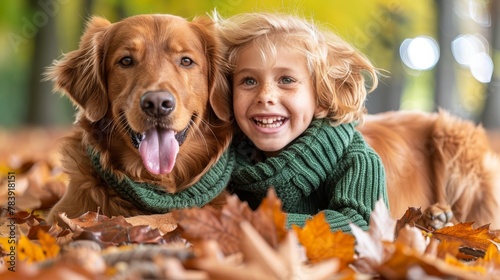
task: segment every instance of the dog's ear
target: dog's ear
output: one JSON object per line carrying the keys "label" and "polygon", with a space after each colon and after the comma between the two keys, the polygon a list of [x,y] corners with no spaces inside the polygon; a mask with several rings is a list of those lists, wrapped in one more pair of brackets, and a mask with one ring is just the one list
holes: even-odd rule
{"label": "dog's ear", "polygon": [[85,114],[88,119],[93,122],[100,120],[105,116],[108,106],[108,99],[106,91],[104,72],[104,32],[112,24],[104,18],[97,17],[93,17],[87,25],[86,30],[80,41],[79,49],[68,53],[60,60],[55,62],[48,70],[46,74],[47,79],[52,79],[55,83],[54,89],[64,91],[70,98]]}
{"label": "dog's ear", "polygon": [[208,65],[209,98],[210,105],[216,116],[223,121],[230,121],[232,118],[232,104],[230,96],[230,89],[229,82],[226,76],[228,72],[228,65],[224,58],[225,49],[218,35],[218,33],[213,20],[207,17],[196,17],[192,23],[194,28],[198,33],[204,42]]}

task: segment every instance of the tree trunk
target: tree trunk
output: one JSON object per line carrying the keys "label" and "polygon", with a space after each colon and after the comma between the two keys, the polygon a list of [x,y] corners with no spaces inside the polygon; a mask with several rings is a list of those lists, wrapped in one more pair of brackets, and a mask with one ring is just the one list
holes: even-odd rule
{"label": "tree trunk", "polygon": [[440,58],[435,69],[435,95],[434,99],[435,103],[435,109],[443,108],[456,115],[465,117],[465,113],[460,102],[459,92],[457,88],[457,84],[455,68],[455,63],[451,49],[451,42],[459,35],[454,8],[455,0],[436,0],[438,32],[438,42],[440,50]]}
{"label": "tree trunk", "polygon": [[[29,125],[49,125],[67,123],[68,121],[65,117],[65,112],[63,107],[68,105],[58,95],[52,93],[52,82],[48,81],[42,81],[43,77],[43,73],[47,67],[51,65],[53,59],[59,56],[55,20],[56,12],[51,12],[44,9],[38,4],[38,1],[29,1],[32,10],[34,11],[32,16],[28,18],[33,27],[38,29],[34,39],[34,47],[30,75],[30,82],[27,105],[28,111],[26,123]],[[53,5],[58,5],[58,3],[51,1],[47,1],[43,3],[50,3]],[[50,7],[57,7],[53,6],[46,5]]]}
{"label": "tree trunk", "polygon": [[[488,85],[486,95],[484,108],[481,115],[481,121],[484,127],[488,129],[500,130],[500,73],[498,69],[495,69],[491,82]],[[498,55],[494,53],[500,49],[500,34],[498,34],[500,26],[500,3],[497,1],[491,1],[491,5],[492,23],[491,31],[492,45],[493,50],[492,55]],[[500,65],[496,65],[497,67]]]}

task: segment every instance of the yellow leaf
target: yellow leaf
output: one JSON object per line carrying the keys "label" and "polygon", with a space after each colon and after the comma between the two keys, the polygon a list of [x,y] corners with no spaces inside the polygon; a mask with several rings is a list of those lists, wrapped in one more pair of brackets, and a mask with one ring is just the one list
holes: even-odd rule
{"label": "yellow leaf", "polygon": [[331,258],[338,258],[341,260],[340,269],[344,268],[354,260],[354,248],[355,238],[351,235],[341,232],[343,231],[331,232],[329,224],[325,221],[325,216],[323,212],[318,212],[312,219],[308,220],[303,228],[293,225],[293,229],[297,234],[299,240],[306,250],[306,254],[312,264],[314,263]]}
{"label": "yellow leaf", "polygon": [[37,244],[33,242],[24,235],[20,235],[17,246],[18,254],[20,262],[21,261],[25,261],[29,263],[41,261],[45,260],[45,256],[43,250],[40,245]]}
{"label": "yellow leaf", "polygon": [[52,258],[57,256],[60,250],[60,248],[56,241],[57,240],[53,236],[48,233],[44,232],[43,230],[39,230],[37,236],[38,234],[38,239],[40,243],[40,247],[41,247],[45,256],[45,258]]}

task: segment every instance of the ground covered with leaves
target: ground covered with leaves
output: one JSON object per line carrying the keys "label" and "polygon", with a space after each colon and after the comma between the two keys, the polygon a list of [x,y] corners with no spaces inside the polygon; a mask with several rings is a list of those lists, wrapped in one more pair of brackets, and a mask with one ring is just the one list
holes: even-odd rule
{"label": "ground covered with leaves", "polygon": [[417,225],[422,215],[420,209],[409,206],[407,213],[402,217],[391,217],[381,200],[377,203],[371,217],[369,232],[352,225],[352,234],[331,231],[321,212],[308,221],[304,227],[284,228],[286,214],[281,211],[281,203],[272,189],[257,210],[252,210],[235,196],[228,196],[226,205],[221,209],[207,207],[178,210],[168,214],[132,217],[107,217],[99,214],[98,209],[71,220],[61,213],[62,224],[51,224],[46,221],[47,210],[61,197],[67,184],[68,177],[61,172],[53,140],[63,136],[64,132],[31,129],[13,134],[0,131],[0,139],[4,144],[0,149],[0,226],[0,279],[280,279],[470,279],[499,278],[500,272],[499,233],[485,225],[477,225],[472,222],[459,224],[432,231]]}

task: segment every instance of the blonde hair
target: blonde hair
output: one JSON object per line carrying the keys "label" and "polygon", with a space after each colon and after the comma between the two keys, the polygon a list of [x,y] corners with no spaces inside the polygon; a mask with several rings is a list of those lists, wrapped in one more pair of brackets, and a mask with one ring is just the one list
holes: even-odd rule
{"label": "blonde hair", "polygon": [[[220,35],[227,49],[227,58],[231,71],[229,75],[231,77],[241,51],[250,44],[257,47],[261,50],[261,56],[268,61],[277,56],[276,45],[288,47],[305,55],[308,68],[311,74],[317,98],[317,104],[323,109],[314,118],[327,118],[334,125],[356,121],[362,122],[366,110],[364,104],[368,93],[376,88],[378,81],[378,72],[366,57],[334,33],[326,31],[320,31],[313,23],[295,16],[275,13],[244,13],[223,19],[214,14],[215,20],[220,30]],[[364,74],[368,75],[371,81],[368,92]]]}

